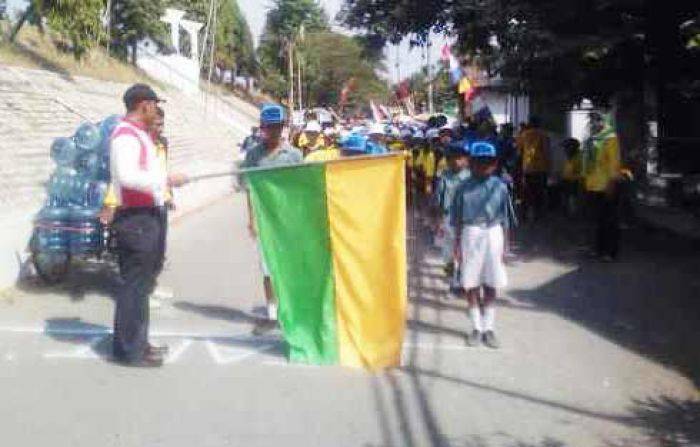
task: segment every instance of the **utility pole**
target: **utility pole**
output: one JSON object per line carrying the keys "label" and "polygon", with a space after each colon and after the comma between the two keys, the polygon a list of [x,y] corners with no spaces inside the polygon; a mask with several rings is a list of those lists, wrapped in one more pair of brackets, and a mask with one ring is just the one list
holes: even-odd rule
{"label": "utility pole", "polygon": [[301,53],[297,50],[297,74],[298,72],[297,80],[298,100],[299,110],[302,111],[303,109],[302,85],[302,80]]}
{"label": "utility pole", "polygon": [[400,44],[396,44],[396,53],[395,57],[396,63],[395,63],[397,79],[397,83],[398,85],[401,81],[400,62]]}
{"label": "utility pole", "polygon": [[428,35],[427,42],[426,50],[427,66],[428,88],[428,109],[430,114],[434,113],[433,85],[433,81],[431,61],[431,51],[432,43]]}
{"label": "utility pole", "polygon": [[289,78],[288,104],[289,110],[290,112],[294,111],[294,72],[293,49],[293,39],[290,35],[288,42],[288,60],[289,68],[288,72]]}

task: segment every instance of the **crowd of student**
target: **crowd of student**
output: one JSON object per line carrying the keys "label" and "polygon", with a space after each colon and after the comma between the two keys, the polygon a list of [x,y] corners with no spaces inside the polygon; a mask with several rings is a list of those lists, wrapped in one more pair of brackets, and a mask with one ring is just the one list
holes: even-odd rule
{"label": "crowd of student", "polygon": [[[355,121],[323,125],[312,119],[303,126],[287,128],[284,109],[274,104],[262,107],[260,125],[242,146],[246,156],[241,168],[280,166],[286,164],[327,161],[347,157],[403,152],[407,161],[407,199],[441,250],[452,294],[468,300],[472,330],[466,342],[471,345],[483,344],[492,348],[500,346],[495,334],[495,298],[498,289],[507,286],[506,262],[510,255],[510,241],[519,218],[526,221],[540,220],[550,212],[552,203],[558,203],[568,216],[578,216],[581,209],[586,208],[596,224],[593,250],[601,258],[614,259],[618,252],[619,229],[617,184],[627,176],[621,167],[619,149],[614,130],[602,115],[592,114],[590,118],[590,136],[582,150],[580,141],[569,138],[560,143],[565,160],[557,181],[553,183],[551,139],[536,117],[521,125],[517,135],[512,124],[503,124],[499,130],[491,118],[469,119],[462,123],[448,123],[446,119],[432,119],[426,123],[399,119],[389,122]],[[269,274],[261,252],[268,313],[267,320],[255,327],[254,333],[259,334],[275,327],[277,310]],[[253,214],[249,212],[251,235],[256,236]]]}

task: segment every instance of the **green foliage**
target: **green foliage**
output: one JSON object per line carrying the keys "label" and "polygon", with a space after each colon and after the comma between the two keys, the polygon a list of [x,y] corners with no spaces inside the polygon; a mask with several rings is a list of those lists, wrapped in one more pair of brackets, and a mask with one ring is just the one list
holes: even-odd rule
{"label": "green foliage", "polygon": [[[493,74],[499,74],[518,88],[537,93],[559,94],[561,102],[573,104],[585,96],[603,103],[617,92],[642,83],[643,75],[655,72],[658,61],[657,56],[665,51],[654,50],[654,34],[661,36],[659,40],[668,39],[667,50],[680,51],[675,45],[681,24],[697,15],[697,6],[673,0],[664,3],[641,0],[435,0],[347,0],[340,16],[346,25],[395,41],[405,36],[414,36],[419,40],[430,31],[452,31],[458,38],[458,49]],[[663,21],[658,11],[669,20]]]}
{"label": "green foliage", "polygon": [[321,32],[308,35],[300,47],[304,69],[307,103],[314,105],[334,105],[338,103],[342,87],[350,80],[354,80],[355,89],[350,92],[348,103],[365,105],[371,99],[382,101],[388,97],[387,85],[379,79],[376,73],[376,66],[362,56],[364,49],[355,39],[341,34],[329,32]]}
{"label": "green foliage", "polygon": [[242,73],[249,75],[255,74],[257,70],[252,34],[248,25],[240,9],[236,0],[222,0],[221,8],[219,13],[216,40],[216,61],[225,67],[232,68],[236,68]]}
{"label": "green foliage", "polygon": [[258,53],[263,78],[270,76],[274,77],[279,76],[287,77],[287,66],[288,62],[286,48],[291,39],[295,41],[301,38],[300,33],[302,29],[305,35],[328,30],[328,19],[322,8],[313,0],[274,0],[273,6],[268,12],[265,27],[260,42]]}
{"label": "green foliage", "polygon": [[122,58],[127,58],[129,48],[134,48],[137,42],[147,37],[151,38],[157,42],[162,42],[166,32],[166,25],[160,19],[164,12],[164,4],[162,0],[112,0],[111,45]]}
{"label": "green foliage", "polygon": [[81,59],[89,49],[97,45],[104,36],[100,19],[100,15],[104,7],[101,0],[34,0],[34,9],[47,18],[48,26],[70,42],[71,49],[76,59]]}

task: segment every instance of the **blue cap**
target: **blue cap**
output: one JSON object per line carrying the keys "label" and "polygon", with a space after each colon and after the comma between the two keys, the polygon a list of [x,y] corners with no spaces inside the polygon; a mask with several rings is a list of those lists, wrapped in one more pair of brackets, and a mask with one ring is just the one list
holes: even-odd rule
{"label": "blue cap", "polygon": [[340,142],[341,148],[346,151],[361,152],[366,152],[367,148],[367,138],[361,135],[352,133]]}
{"label": "blue cap", "polygon": [[260,116],[260,124],[283,124],[285,120],[285,112],[282,106],[275,104],[269,103],[263,105],[261,109]]}
{"label": "blue cap", "polygon": [[472,158],[495,158],[497,154],[496,149],[494,145],[486,141],[477,141],[471,144],[470,150],[470,154]]}

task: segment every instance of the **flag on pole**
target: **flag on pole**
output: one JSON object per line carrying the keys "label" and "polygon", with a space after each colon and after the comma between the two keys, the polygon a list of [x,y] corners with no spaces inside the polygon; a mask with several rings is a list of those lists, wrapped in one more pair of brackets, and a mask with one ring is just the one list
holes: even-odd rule
{"label": "flag on pole", "polygon": [[405,182],[405,160],[399,155],[381,157],[340,160],[323,164],[310,164],[248,172],[247,177],[260,240],[279,304],[278,316],[291,362],[325,365],[334,364],[376,370],[399,365],[403,341],[407,295]]}
{"label": "flag on pole", "polygon": [[376,122],[380,122],[384,120],[385,119],[379,107],[375,104],[373,100],[370,100],[370,107],[373,117],[373,121]]}
{"label": "flag on pole", "polygon": [[448,68],[450,77],[451,85],[455,86],[459,83],[462,78],[463,74],[460,63],[456,57],[452,53],[449,44],[445,44],[442,48],[441,55],[442,60],[448,63]]}

